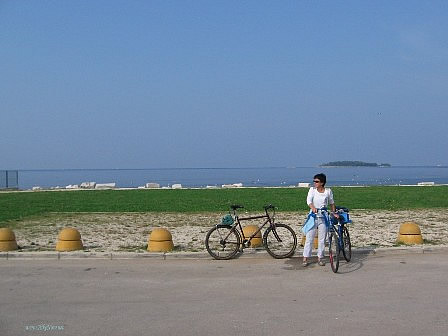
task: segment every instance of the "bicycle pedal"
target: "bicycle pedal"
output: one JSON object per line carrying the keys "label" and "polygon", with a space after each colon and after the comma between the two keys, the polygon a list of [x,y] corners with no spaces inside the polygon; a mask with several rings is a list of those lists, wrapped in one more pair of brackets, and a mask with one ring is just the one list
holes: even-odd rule
{"label": "bicycle pedal", "polygon": [[246,248],[250,246],[250,242],[249,241],[245,239],[246,240],[243,240],[242,244],[243,248]]}

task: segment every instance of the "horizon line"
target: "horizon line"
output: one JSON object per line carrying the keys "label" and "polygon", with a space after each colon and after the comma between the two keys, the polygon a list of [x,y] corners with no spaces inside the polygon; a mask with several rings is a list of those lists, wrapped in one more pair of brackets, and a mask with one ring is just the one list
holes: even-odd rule
{"label": "horizon line", "polygon": [[448,165],[437,164],[435,165],[392,165],[389,167],[383,167],[377,166],[373,167],[367,166],[323,166],[319,165],[315,166],[265,166],[239,167],[163,167],[141,168],[54,168],[10,169],[0,169],[4,171],[10,170],[9,171],[78,171],[84,171],[125,170],[219,170],[242,169],[287,169],[310,168],[379,168],[383,169],[392,168],[448,168]]}

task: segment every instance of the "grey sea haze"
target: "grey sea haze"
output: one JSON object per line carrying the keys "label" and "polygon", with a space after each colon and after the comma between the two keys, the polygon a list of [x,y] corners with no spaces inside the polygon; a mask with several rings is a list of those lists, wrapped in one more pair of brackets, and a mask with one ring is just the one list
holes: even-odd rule
{"label": "grey sea haze", "polygon": [[295,186],[300,182],[310,182],[315,174],[322,172],[327,175],[328,186],[398,185],[414,185],[420,182],[433,182],[437,184],[448,184],[448,166],[402,166],[398,167],[270,167],[248,168],[162,168],[140,169],[65,169],[43,170],[19,170],[18,177],[19,189],[30,189],[36,185],[44,188],[63,187],[84,182],[109,183],[114,182],[118,188],[135,188],[144,185],[149,182],[159,183],[161,187],[169,187],[174,184],[180,184],[184,187],[193,187],[220,186],[224,184],[241,183],[247,187]]}

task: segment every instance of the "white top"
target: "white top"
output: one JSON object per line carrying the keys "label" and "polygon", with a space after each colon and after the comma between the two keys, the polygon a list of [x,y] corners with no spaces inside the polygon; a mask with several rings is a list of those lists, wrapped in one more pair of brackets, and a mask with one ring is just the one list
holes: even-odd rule
{"label": "white top", "polygon": [[313,204],[315,208],[320,209],[318,208],[326,207],[330,204],[334,204],[334,201],[333,194],[330,188],[325,188],[324,192],[321,193],[317,191],[317,188],[312,187],[311,189],[310,187],[307,197],[307,205],[312,204]]}

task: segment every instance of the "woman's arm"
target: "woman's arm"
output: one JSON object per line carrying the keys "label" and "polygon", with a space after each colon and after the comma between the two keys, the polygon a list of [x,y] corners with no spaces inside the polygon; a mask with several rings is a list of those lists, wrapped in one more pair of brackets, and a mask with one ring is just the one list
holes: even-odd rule
{"label": "woman's arm", "polygon": [[315,207],[313,203],[314,193],[314,189],[312,188],[310,188],[307,197],[307,204],[313,213],[317,213],[317,209]]}
{"label": "woman's arm", "polygon": [[333,215],[337,218],[340,216],[336,213],[336,210],[333,194],[331,190],[331,188],[329,194],[329,199],[331,211]]}

